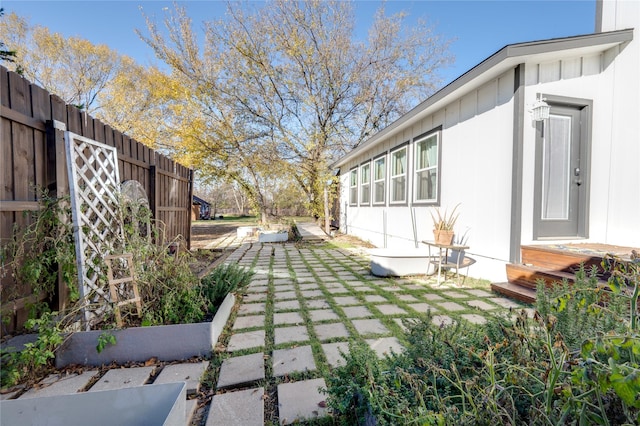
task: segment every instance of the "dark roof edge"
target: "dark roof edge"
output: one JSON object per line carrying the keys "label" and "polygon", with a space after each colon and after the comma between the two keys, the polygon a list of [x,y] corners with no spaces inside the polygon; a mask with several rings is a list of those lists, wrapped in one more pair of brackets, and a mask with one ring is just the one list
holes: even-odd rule
{"label": "dark roof edge", "polygon": [[633,40],[633,28],[628,29],[574,36],[519,43],[507,45],[442,88],[392,123],[330,165],[330,168],[336,168],[350,160],[349,159],[384,137],[424,110],[502,62],[506,59],[550,52],[614,43],[620,43]]}

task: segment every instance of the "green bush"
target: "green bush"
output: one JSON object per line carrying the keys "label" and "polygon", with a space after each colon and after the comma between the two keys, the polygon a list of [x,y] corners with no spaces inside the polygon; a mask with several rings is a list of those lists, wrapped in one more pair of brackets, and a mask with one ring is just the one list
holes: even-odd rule
{"label": "green bush", "polygon": [[222,264],[214,269],[210,274],[202,278],[200,284],[200,290],[207,304],[209,313],[213,314],[223,301],[227,294],[240,290],[248,286],[255,273],[252,270],[244,268],[235,264]]}
{"label": "green bush", "polygon": [[346,358],[346,365],[328,379],[328,401],[340,424],[466,424],[470,425],[523,424],[537,425],[594,424],[640,424],[640,336],[637,325],[640,264],[617,261],[607,265],[612,272],[609,292],[599,284],[593,271],[588,276],[583,269],[577,273],[575,285],[562,284],[538,290],[539,297],[534,318],[529,318],[525,310],[508,318],[491,317],[484,326],[465,323],[443,326],[434,325],[429,315],[410,328],[405,353],[379,361],[363,348],[354,345]]}

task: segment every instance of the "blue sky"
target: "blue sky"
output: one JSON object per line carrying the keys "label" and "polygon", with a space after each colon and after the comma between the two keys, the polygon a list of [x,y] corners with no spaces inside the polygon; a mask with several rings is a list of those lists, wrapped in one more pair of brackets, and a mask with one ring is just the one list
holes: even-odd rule
{"label": "blue sky", "polygon": [[[507,44],[592,33],[595,26],[595,0],[550,0],[472,1],[452,0],[440,1],[425,0],[421,1],[387,1],[386,8],[389,13],[404,10],[410,14],[409,22],[422,17],[435,26],[435,31],[448,39],[454,39],[449,51],[455,56],[455,64],[440,72],[444,83],[450,82]],[[13,12],[28,19],[31,25],[41,25],[67,36],[78,36],[87,39],[96,44],[105,44],[121,53],[132,57],[142,64],[157,63],[152,51],[135,33],[135,29],[146,30],[140,6],[148,16],[156,16],[158,22],[163,19],[167,7],[172,8],[172,2],[147,0],[75,1],[43,0],[2,0],[5,14]],[[177,2],[186,7],[195,24],[223,16],[226,3],[219,1],[191,0]],[[356,30],[365,33],[380,2],[376,1],[356,1]]]}

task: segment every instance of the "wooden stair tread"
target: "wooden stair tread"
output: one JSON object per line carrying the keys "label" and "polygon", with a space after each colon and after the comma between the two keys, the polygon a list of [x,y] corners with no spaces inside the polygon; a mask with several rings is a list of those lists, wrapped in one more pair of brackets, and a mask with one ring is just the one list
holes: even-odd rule
{"label": "wooden stair tread", "polygon": [[536,291],[527,287],[522,286],[508,282],[504,282],[500,283],[492,283],[490,288],[494,291],[514,299],[527,303],[535,303],[536,299]]}
{"label": "wooden stair tread", "polygon": [[506,268],[507,270],[507,277],[509,282],[518,284],[535,290],[537,287],[539,279],[545,281],[546,285],[549,286],[556,282],[562,282],[565,278],[572,284],[575,275],[569,272],[553,270],[545,268],[530,265],[512,264],[508,264]]}
{"label": "wooden stair tread", "polygon": [[601,255],[594,253],[583,253],[542,246],[521,246],[521,260],[523,264],[532,264],[541,267],[554,270],[563,270],[569,272],[577,269],[583,262],[588,270],[593,265],[599,266],[602,259]]}

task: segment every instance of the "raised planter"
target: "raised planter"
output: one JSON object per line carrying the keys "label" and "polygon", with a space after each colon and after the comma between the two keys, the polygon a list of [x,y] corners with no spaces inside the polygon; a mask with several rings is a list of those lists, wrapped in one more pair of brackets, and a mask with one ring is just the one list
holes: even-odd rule
{"label": "raised planter", "polygon": [[254,226],[242,226],[237,228],[237,238],[243,238],[252,236],[257,232],[258,228]]}
{"label": "raised planter", "polygon": [[76,393],[67,395],[0,401],[0,410],[2,417],[2,425],[115,425],[124,426],[146,424],[150,425],[183,426],[186,421],[186,382],[176,382],[166,384],[148,385],[112,390]]}
{"label": "raised planter", "polygon": [[284,231],[261,231],[259,235],[259,242],[263,243],[278,242],[286,242],[288,239],[288,232]]}
{"label": "raised planter", "polygon": [[113,345],[107,345],[99,354],[96,349],[99,336],[105,332],[100,330],[73,333],[57,351],[55,362],[57,369],[73,364],[98,366],[115,362],[119,364],[135,361],[142,362],[154,357],[161,361],[171,361],[191,358],[197,356],[206,356],[210,354],[225,326],[235,302],[235,296],[230,293],[226,297],[211,322],[188,324],[182,324],[131,328],[109,331],[115,336],[117,344]]}
{"label": "raised planter", "polygon": [[401,276],[427,274],[429,271],[430,264],[429,259],[429,251],[425,248],[404,248],[400,249],[382,248],[369,249],[371,274],[384,277],[391,276]]}

